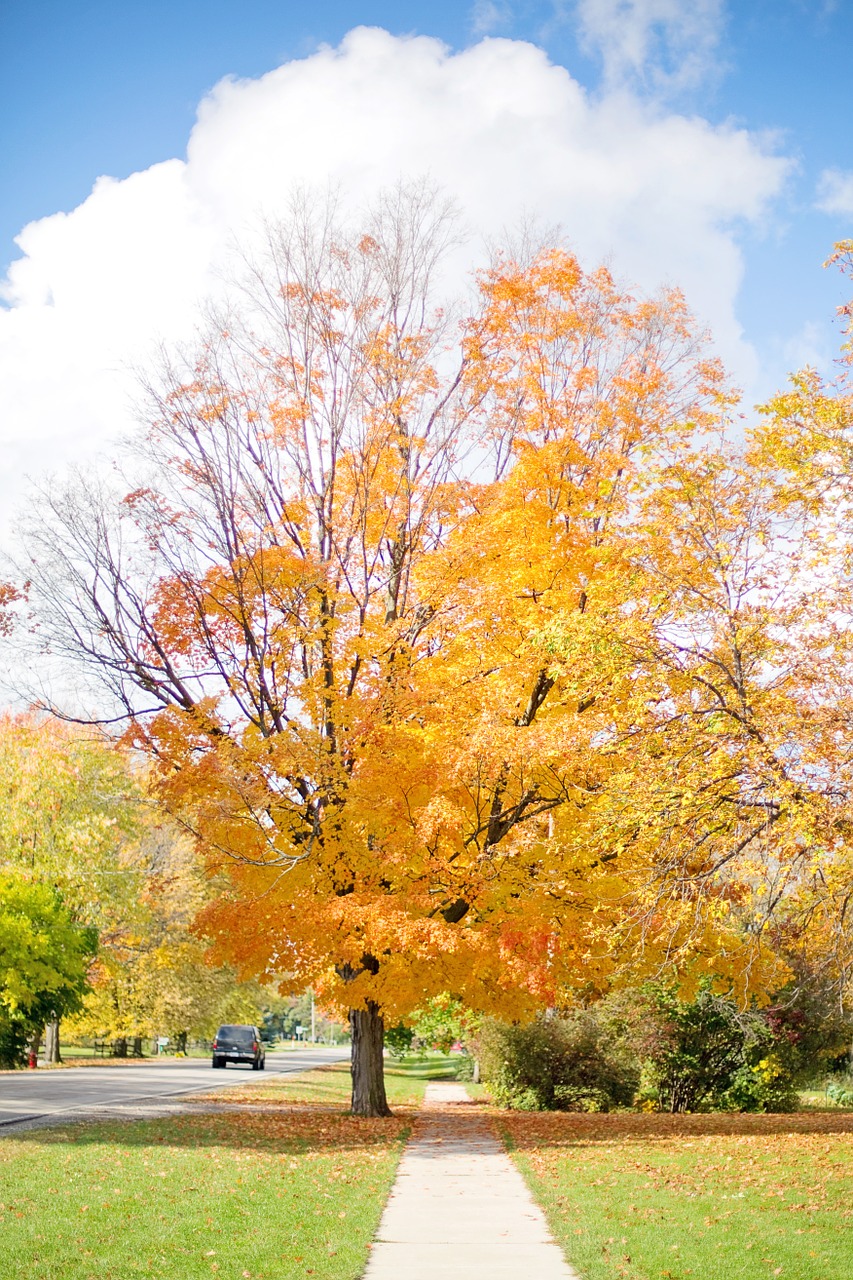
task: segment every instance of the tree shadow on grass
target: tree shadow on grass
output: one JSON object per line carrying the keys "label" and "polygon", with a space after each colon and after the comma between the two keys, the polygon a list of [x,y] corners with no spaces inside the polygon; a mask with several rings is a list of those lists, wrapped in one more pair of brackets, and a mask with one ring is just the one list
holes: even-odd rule
{"label": "tree shadow on grass", "polygon": [[149,1148],[157,1152],[172,1149],[226,1148],[270,1155],[289,1155],[355,1152],[384,1148],[390,1143],[404,1139],[412,1125],[412,1114],[399,1114],[389,1118],[365,1119],[327,1108],[315,1109],[304,1107],[297,1110],[267,1109],[188,1113],[148,1119],[126,1119],[76,1123],[9,1134],[8,1138],[47,1147],[69,1145],[79,1148],[112,1145],[129,1149]]}

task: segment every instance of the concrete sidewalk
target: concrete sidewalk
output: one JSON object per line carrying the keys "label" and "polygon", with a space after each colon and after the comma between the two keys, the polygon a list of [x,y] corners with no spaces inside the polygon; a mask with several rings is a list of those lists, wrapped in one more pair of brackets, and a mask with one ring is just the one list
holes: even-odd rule
{"label": "concrete sidewalk", "polygon": [[526,1185],[462,1086],[448,1083],[429,1083],[415,1133],[407,1146],[374,1243],[364,1280],[522,1280],[578,1280],[577,1275],[566,1263]]}

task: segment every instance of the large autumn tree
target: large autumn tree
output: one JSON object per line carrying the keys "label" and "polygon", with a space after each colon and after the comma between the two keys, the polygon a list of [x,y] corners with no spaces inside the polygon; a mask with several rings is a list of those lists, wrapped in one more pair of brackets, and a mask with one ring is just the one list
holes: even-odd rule
{"label": "large autumn tree", "polygon": [[220,953],[247,973],[309,985],[348,1010],[353,1039],[353,1111],[384,1114],[382,1027],[445,989],[482,1008],[515,1016],[609,981],[615,962],[602,923],[620,921],[630,879],[594,826],[592,801],[618,771],[610,755],[616,712],[634,696],[629,618],[646,588],[634,540],[642,469],[663,466],[689,434],[718,423],[729,399],[676,293],[639,301],[619,289],[604,269],[587,275],[565,248],[533,247],[494,257],[465,308],[440,302],[456,229],[451,210],[418,185],[387,194],[361,219],[301,200],[244,260],[239,286],[191,353],[174,353],[147,383],[142,471],[122,492],[88,479],[44,495],[27,535],[26,575],[41,606],[39,634],[55,653],[86,664],[129,722],[128,739],[155,762],[162,803],[194,834],[211,870],[228,870],[231,886],[203,916]]}

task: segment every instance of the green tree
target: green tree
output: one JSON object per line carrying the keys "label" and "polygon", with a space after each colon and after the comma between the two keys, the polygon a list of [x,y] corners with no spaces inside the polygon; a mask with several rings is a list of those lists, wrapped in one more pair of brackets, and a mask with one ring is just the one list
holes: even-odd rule
{"label": "green tree", "polygon": [[21,872],[5,871],[0,874],[0,1066],[9,1067],[22,1064],[26,1044],[50,1019],[57,1019],[79,1008],[88,986],[87,973],[97,945],[96,932],[91,928],[77,924],[56,889],[30,880]]}
{"label": "green tree", "polygon": [[437,1049],[445,1053],[449,1052],[454,1043],[464,1041],[471,1032],[472,1018],[461,1002],[448,993],[440,993],[415,1012],[411,1020],[412,1032],[424,1046]]}

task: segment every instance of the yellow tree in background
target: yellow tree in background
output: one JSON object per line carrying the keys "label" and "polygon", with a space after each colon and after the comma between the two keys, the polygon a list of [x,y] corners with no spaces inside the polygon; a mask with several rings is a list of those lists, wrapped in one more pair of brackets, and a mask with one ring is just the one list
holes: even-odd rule
{"label": "yellow tree in background", "polygon": [[256,1022],[262,994],[255,983],[239,982],[232,968],[211,964],[206,944],[194,933],[194,921],[211,894],[189,839],[155,811],[144,816],[140,837],[130,855],[141,888],[134,912],[111,933],[103,936],[101,950],[92,972],[93,987],[82,1012],[69,1022],[70,1033],[114,1040],[120,1053],[126,1053],[130,1040],[166,1035],[173,1050],[186,1051],[189,1038],[211,1039],[221,1022]]}
{"label": "yellow tree in background", "polygon": [[58,888],[72,908],[86,916],[86,923],[100,926],[100,913],[109,911],[111,904],[136,895],[132,869],[124,864],[123,856],[135,837],[138,828],[140,791],[124,759],[102,736],[82,732],[43,717],[7,714],[0,716],[0,856],[4,864],[25,869]]}
{"label": "yellow tree in background", "polygon": [[[136,912],[142,880],[128,858],[138,828],[139,790],[121,756],[99,736],[80,732],[44,718],[7,714],[0,717],[0,860],[5,868],[23,870],[35,881],[57,889],[75,921],[93,927],[100,938],[109,940],[124,931]],[[59,1059],[58,1023],[48,1024],[46,1051],[49,1060]]]}
{"label": "yellow tree in background", "polygon": [[[187,842],[146,800],[144,778],[133,771],[126,756],[104,738],[41,717],[7,715],[0,717],[0,861],[5,869],[23,871],[32,881],[58,891],[73,920],[96,930],[99,950],[88,975],[92,989],[81,1012],[68,1021],[69,1032],[117,1040],[121,1050],[129,1039],[166,1032],[179,1044],[188,1034],[210,1036],[223,1012],[256,1015],[256,994],[238,986],[232,971],[208,965],[204,945],[191,931],[192,922],[205,900],[206,888]],[[58,1024],[48,1026],[47,1051],[52,1060],[59,1056]]]}
{"label": "yellow tree in background", "polygon": [[[837,377],[829,382],[810,367],[793,374],[788,388],[762,408],[762,422],[753,434],[749,465],[762,469],[771,480],[775,518],[781,527],[791,523],[808,530],[808,596],[825,602],[821,621],[812,620],[797,632],[801,658],[810,670],[800,721],[791,734],[813,789],[826,795],[824,821],[802,837],[803,852],[809,856],[808,875],[791,901],[786,930],[786,943],[803,951],[809,965],[824,972],[850,998],[853,971],[850,920],[853,892],[851,785],[849,746],[853,688],[850,640],[853,605],[851,593],[853,541],[853,302],[839,307],[844,333]],[[839,241],[826,266],[837,266],[853,280],[853,240]]]}

